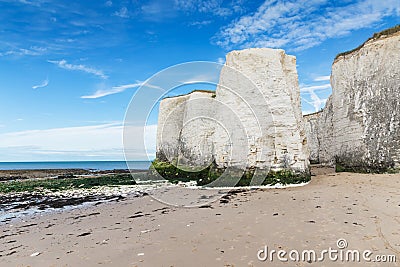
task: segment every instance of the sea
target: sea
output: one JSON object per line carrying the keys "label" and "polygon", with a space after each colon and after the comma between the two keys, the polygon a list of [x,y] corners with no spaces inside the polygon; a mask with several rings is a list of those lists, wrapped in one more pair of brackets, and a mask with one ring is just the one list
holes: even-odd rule
{"label": "sea", "polygon": [[[19,170],[58,169],[78,169],[97,170],[101,171],[102,170],[128,169],[127,161],[55,161],[53,162],[0,162],[0,170]],[[129,161],[129,168],[137,170],[145,170],[149,169],[151,162],[149,161]]]}
{"label": "sea", "polygon": [[[10,196],[11,199],[0,194],[0,224],[9,223],[15,219],[21,219],[27,216],[32,216],[46,212],[50,212],[68,209],[78,208],[95,203],[106,202],[114,200],[119,197],[118,191],[116,196],[110,196],[100,193],[97,196],[95,192],[89,199],[87,195],[75,197],[65,196],[53,196],[36,194],[25,196]],[[96,171],[128,169],[128,163],[130,169],[141,170],[148,170],[151,163],[150,161],[121,161],[54,161],[52,162],[0,162],[0,170],[38,170],[61,169],[83,169]],[[129,194],[138,196],[142,195],[143,186],[130,188]],[[63,203],[59,208],[54,208],[50,205],[53,203]],[[65,204],[72,200],[72,204]],[[146,186],[151,187],[151,185]]]}

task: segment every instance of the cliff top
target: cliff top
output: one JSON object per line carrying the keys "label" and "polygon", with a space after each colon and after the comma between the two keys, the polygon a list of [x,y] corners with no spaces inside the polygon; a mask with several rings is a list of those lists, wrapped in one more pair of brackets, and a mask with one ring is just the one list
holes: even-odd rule
{"label": "cliff top", "polygon": [[365,44],[371,41],[373,41],[382,38],[386,38],[398,32],[400,32],[400,24],[393,27],[374,34],[373,36],[368,39],[362,44],[356,48],[345,52],[340,53],[335,57],[334,62],[339,58],[339,57],[348,55],[359,50],[364,47]]}
{"label": "cliff top", "polygon": [[215,91],[209,90],[195,89],[197,90],[194,90],[186,94],[174,96],[168,96],[162,99],[167,99],[179,97],[190,95],[190,94],[198,92],[205,93],[215,94]]}
{"label": "cliff top", "polygon": [[314,116],[315,115],[319,114],[323,112],[323,109],[320,110],[312,113],[306,114],[303,115],[303,118],[310,117]]}

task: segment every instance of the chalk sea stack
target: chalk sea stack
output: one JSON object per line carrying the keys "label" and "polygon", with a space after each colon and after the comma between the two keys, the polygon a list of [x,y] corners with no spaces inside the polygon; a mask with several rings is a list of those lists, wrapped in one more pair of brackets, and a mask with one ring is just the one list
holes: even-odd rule
{"label": "chalk sea stack", "polygon": [[[216,99],[227,106],[217,111],[220,117],[225,115],[227,109],[231,110],[239,119],[246,132],[245,140],[237,140],[236,145],[241,148],[240,155],[232,155],[232,158],[227,157],[228,153],[226,146],[228,139],[217,129],[214,140],[215,148],[215,159],[218,166],[227,166],[231,164],[241,167],[240,159],[245,158],[248,166],[263,169],[279,170],[286,169],[298,172],[307,172],[309,168],[308,153],[304,128],[301,112],[300,92],[299,90],[295,56],[287,55],[280,49],[254,48],[237,51],[231,51],[226,58],[226,63],[221,72],[219,83],[216,92]],[[243,78],[243,74],[247,79]],[[221,121],[225,121],[222,117]]]}
{"label": "chalk sea stack", "polygon": [[231,52],[227,55],[225,64],[222,68],[216,92],[196,91],[186,95],[162,99],[160,106],[157,139],[157,153],[155,166],[171,164],[182,170],[188,170],[211,168],[220,172],[227,168],[234,168],[248,173],[259,169],[266,176],[279,172],[286,171],[292,175],[302,177],[301,182],[309,175],[309,169],[308,150],[302,116],[295,57],[288,55],[281,49],[255,48]]}
{"label": "chalk sea stack", "polygon": [[311,152],[310,161],[331,165],[335,163],[338,170],[343,170],[361,172],[381,172],[399,169],[400,163],[400,25],[376,34],[359,47],[351,51],[339,54],[333,62],[331,78],[332,94],[329,98],[324,109],[320,112],[304,116],[306,125],[308,142]]}
{"label": "chalk sea stack", "polygon": [[157,160],[163,162],[173,162],[182,168],[191,167],[197,167],[201,168],[209,166],[212,162],[213,134],[215,130],[215,126],[209,118],[213,118],[216,110],[213,106],[213,98],[216,92],[198,90],[186,95],[165,98],[160,102],[157,136]]}

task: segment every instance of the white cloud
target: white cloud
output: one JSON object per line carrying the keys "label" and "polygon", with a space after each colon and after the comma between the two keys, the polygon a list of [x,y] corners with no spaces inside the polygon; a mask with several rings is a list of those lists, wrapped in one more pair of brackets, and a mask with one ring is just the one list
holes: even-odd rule
{"label": "white cloud", "polygon": [[324,84],[322,85],[306,86],[301,86],[300,91],[303,92],[309,92],[313,91],[313,92],[317,90],[324,90],[332,88],[330,84]]}
{"label": "white cloud", "polygon": [[314,107],[314,112],[315,112],[319,111],[325,106],[327,99],[321,99],[318,95],[313,92],[311,92],[311,100],[313,101],[309,101],[303,98],[301,99]]}
{"label": "white cloud", "polygon": [[[92,126],[87,126],[24,131],[0,134],[0,161],[24,161],[47,160],[94,160],[98,159],[111,160],[123,160],[123,127],[122,123],[114,123],[112,124],[104,124]],[[144,141],[151,157],[155,153],[156,125],[149,125],[145,127],[137,126],[131,126],[130,132],[135,134],[135,136],[143,136],[143,132],[145,132],[144,140],[134,139],[130,140],[131,159],[135,160],[147,159],[146,151],[142,149]]]}
{"label": "white cloud", "polygon": [[221,57],[217,59],[217,63],[222,64],[226,63],[225,62],[225,59]]}
{"label": "white cloud", "polygon": [[192,11],[196,10],[200,12],[210,12],[220,7],[222,1],[218,0],[175,0],[175,4],[176,8],[186,11]]}
{"label": "white cloud", "polygon": [[236,0],[231,1],[227,4],[221,0],[175,0],[175,9],[182,10],[186,12],[190,12],[209,13],[222,17],[226,17],[232,15],[233,13],[237,13],[242,12],[241,4],[242,0]]}
{"label": "white cloud", "polygon": [[47,50],[47,48],[33,46],[33,47],[28,48],[30,49],[20,48],[3,52],[0,52],[0,55],[1,57],[6,56],[39,56],[44,54]]}
{"label": "white cloud", "polygon": [[33,1],[21,0],[16,1],[22,4],[31,5],[31,6],[40,7],[43,1]]}
{"label": "white cloud", "polygon": [[302,100],[311,105],[314,107],[314,112],[316,112],[320,110],[325,106],[327,99],[324,99],[319,96],[316,92],[316,91],[332,89],[330,84],[325,84],[323,85],[307,86],[303,86],[300,88],[300,92],[304,94],[309,94],[311,101],[307,100],[306,98],[302,97]]}
{"label": "white cloud", "polygon": [[115,12],[114,15],[122,18],[129,18],[128,9],[126,7],[122,7],[120,10]]}
{"label": "white cloud", "polygon": [[65,59],[58,61],[54,61],[48,60],[48,62],[56,65],[61,68],[68,70],[71,70],[80,71],[95,75],[103,79],[107,79],[108,78],[103,72],[103,71],[90,67],[80,64],[78,65],[74,65],[66,62],[68,61],[64,60]]}
{"label": "white cloud", "polygon": [[230,8],[222,7],[218,7],[220,8],[216,8],[213,13],[216,15],[220,16],[221,17],[226,17],[232,15],[233,12],[232,11]]}
{"label": "white cloud", "polygon": [[352,31],[370,27],[382,21],[382,19],[388,16],[399,16],[400,12],[400,6],[397,0],[378,1],[374,0],[362,0],[355,2],[348,2],[339,6],[335,6],[332,1],[324,0],[310,0],[306,2],[286,0],[279,1],[267,0],[259,7],[255,13],[241,17],[222,29],[214,36],[213,41],[217,44],[227,49],[251,47],[286,47],[290,50],[296,51],[303,50],[317,45],[327,39],[339,37],[350,34]]}
{"label": "white cloud", "polygon": [[210,24],[213,22],[210,20],[206,20],[202,21],[195,21],[189,24],[192,26],[195,26],[199,28],[203,28],[202,27]]}
{"label": "white cloud", "polygon": [[330,81],[330,75],[326,75],[328,76],[319,76],[314,79],[314,81]]}
{"label": "white cloud", "polygon": [[110,95],[119,93],[123,92],[128,89],[136,88],[144,85],[147,87],[151,88],[160,89],[160,87],[148,84],[149,83],[137,81],[136,83],[123,85],[117,86],[115,86],[110,89],[101,89],[97,90],[94,94],[89,95],[81,96],[82,99],[95,99],[103,97]]}
{"label": "white cloud", "polygon": [[110,95],[119,93],[123,92],[128,89],[132,88],[136,88],[142,85],[140,83],[136,83],[134,84],[130,84],[118,86],[115,86],[110,89],[103,90],[103,89],[98,90],[93,94],[89,95],[81,96],[82,99],[95,99],[103,97]]}
{"label": "white cloud", "polygon": [[48,78],[47,78],[40,84],[32,86],[32,89],[44,88],[44,87],[48,86],[49,82]]}

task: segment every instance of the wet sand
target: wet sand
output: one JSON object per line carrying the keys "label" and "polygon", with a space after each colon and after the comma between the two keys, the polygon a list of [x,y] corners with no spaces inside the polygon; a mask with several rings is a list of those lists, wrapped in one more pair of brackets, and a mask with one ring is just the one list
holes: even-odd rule
{"label": "wet sand", "polygon": [[[368,174],[331,173],[318,169],[307,186],[282,189],[248,190],[238,190],[210,204],[194,208],[180,208],[167,205],[155,200],[150,196],[138,197],[127,197],[118,201],[113,201],[50,214],[44,214],[0,225],[0,266],[282,266],[399,266],[400,258],[400,174],[366,175]],[[348,244],[348,249],[371,250],[374,254],[393,255],[397,256],[397,263],[364,263],[332,262],[327,259],[323,262],[309,263],[304,261],[284,263],[275,258],[273,262],[268,261],[262,262],[257,259],[257,252],[266,246],[270,249],[296,250],[312,249],[319,251],[330,248],[337,249],[336,241],[342,237]]]}

